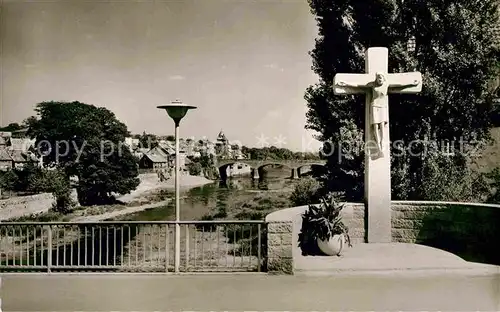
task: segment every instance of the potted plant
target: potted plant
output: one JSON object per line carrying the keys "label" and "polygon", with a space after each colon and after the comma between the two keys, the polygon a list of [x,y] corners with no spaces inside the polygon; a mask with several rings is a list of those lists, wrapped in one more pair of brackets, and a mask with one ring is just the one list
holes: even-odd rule
{"label": "potted plant", "polygon": [[329,194],[325,197],[322,197],[320,205],[309,205],[309,209],[302,215],[302,228],[299,237],[299,246],[303,250],[303,255],[314,254],[314,250],[318,249],[324,254],[332,256],[336,255],[340,256],[345,245],[352,246],[348,232],[348,228],[343,222],[341,216],[341,212],[344,206],[338,202],[334,195]]}

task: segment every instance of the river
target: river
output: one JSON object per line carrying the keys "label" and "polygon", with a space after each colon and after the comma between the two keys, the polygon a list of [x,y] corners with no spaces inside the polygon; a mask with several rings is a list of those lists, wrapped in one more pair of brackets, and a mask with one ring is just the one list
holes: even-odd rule
{"label": "river", "polygon": [[[258,210],[267,211],[274,207],[283,208],[288,205],[288,196],[297,180],[291,180],[289,170],[282,169],[271,171],[260,181],[254,181],[248,176],[234,177],[227,180],[185,190],[181,189],[181,198],[180,202],[181,212],[181,220],[200,220],[223,219],[228,218],[228,212],[240,209],[240,206],[251,208],[252,201],[255,205],[266,206]],[[130,220],[151,221],[174,220],[174,200],[168,206],[155,208],[127,215],[119,218],[119,220]],[[168,197],[173,197],[173,192],[169,192]]]}

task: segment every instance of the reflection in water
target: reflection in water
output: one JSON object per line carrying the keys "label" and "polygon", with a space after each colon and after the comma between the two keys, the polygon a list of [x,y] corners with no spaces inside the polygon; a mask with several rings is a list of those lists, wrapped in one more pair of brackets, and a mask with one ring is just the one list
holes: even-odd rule
{"label": "reflection in water", "polygon": [[[259,180],[253,180],[248,176],[234,177],[224,181],[220,181],[187,190],[181,191],[181,198],[180,202],[181,210],[181,220],[199,220],[206,215],[213,215],[218,218],[225,218],[230,205],[247,198],[252,193],[258,191],[279,191],[289,186],[292,182],[289,178],[289,170],[279,169],[281,170],[270,171]],[[154,208],[131,215],[126,216],[126,220],[139,220],[143,221],[154,220],[174,220],[174,200],[166,207]]]}

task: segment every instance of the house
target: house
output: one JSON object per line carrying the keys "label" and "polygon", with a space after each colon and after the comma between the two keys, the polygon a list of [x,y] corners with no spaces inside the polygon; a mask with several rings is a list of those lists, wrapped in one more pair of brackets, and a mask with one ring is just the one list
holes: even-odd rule
{"label": "house", "polygon": [[139,165],[139,169],[163,169],[170,167],[169,159],[170,160],[168,155],[161,150],[163,149],[156,147],[147,152],[143,154],[144,155],[140,158]]}
{"label": "house", "polygon": [[39,160],[34,153],[30,151],[24,152],[20,150],[11,150],[3,146],[0,146],[0,170],[14,169],[12,168],[20,169],[24,167],[25,165],[29,163],[37,165],[39,162]]}
{"label": "house", "polygon": [[167,155],[175,155],[175,143],[169,141],[161,140],[163,141],[159,141],[158,146],[162,151],[164,153]]}
{"label": "house", "polygon": [[241,146],[238,144],[231,144],[230,147],[230,153],[231,159],[245,159],[245,156],[243,155]]}
{"label": "house", "polygon": [[39,160],[34,153],[30,151],[24,152],[20,150],[10,150],[9,153],[11,157],[12,161],[12,167],[17,169],[21,169],[22,168],[26,165],[30,163],[33,164],[38,164]]}
{"label": "house", "polygon": [[202,140],[201,140],[197,143],[199,143],[198,152],[200,152],[200,157],[201,155],[201,154],[210,155],[216,155],[215,144],[215,142],[212,142],[206,139]]}
{"label": "house", "polygon": [[21,151],[25,153],[30,152],[28,151],[35,152],[35,147],[36,139],[24,138],[10,138],[7,143],[8,149],[10,150],[14,150]]}
{"label": "house", "polygon": [[2,148],[0,146],[0,170],[5,171],[13,168],[13,163],[12,158],[9,154],[7,150],[8,149]]}
{"label": "house", "polygon": [[149,150],[150,149],[143,148],[139,148],[135,150],[132,153],[133,155],[139,159],[141,159],[143,155],[147,153]]}

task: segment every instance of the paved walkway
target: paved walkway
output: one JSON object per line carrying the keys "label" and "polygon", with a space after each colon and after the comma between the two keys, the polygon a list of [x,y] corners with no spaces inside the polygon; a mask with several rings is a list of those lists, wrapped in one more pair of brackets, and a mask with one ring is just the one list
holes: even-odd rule
{"label": "paved walkway", "polygon": [[312,256],[301,256],[298,247],[294,252],[295,270],[297,275],[333,275],[344,272],[355,274],[362,274],[393,271],[405,271],[406,274],[421,271],[421,273],[427,275],[433,272],[455,271],[458,274],[470,274],[500,274],[500,266],[469,262],[452,253],[440,249],[418,244],[396,243],[373,243],[369,244],[357,244],[350,248],[346,248],[342,257]]}
{"label": "paved walkway", "polygon": [[405,311],[500,311],[500,275],[465,275],[448,274],[425,276],[398,274],[376,275],[357,275],[341,274],[337,276],[308,277],[304,276],[234,275],[183,275],[179,276],[167,275],[29,275],[3,275],[3,285],[1,294],[3,311],[208,311],[236,310],[241,311],[297,311],[386,311],[390,310]]}

